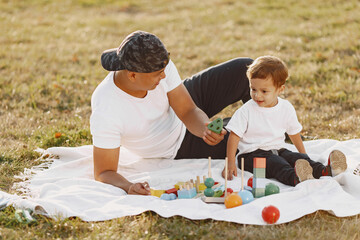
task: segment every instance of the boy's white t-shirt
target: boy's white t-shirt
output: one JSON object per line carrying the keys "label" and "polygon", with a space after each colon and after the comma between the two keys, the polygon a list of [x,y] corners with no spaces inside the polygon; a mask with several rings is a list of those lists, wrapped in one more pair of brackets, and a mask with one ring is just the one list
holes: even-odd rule
{"label": "boy's white t-shirt", "polygon": [[165,77],[154,90],[148,91],[147,95],[143,98],[137,98],[126,93],[116,86],[114,82],[114,72],[110,72],[107,76],[98,86],[93,93],[91,101],[92,111],[90,119],[90,128],[93,139],[93,145],[100,148],[112,149],[123,146],[132,152],[144,158],[174,158],[180,146],[185,134],[186,129],[169,104],[167,93],[183,83],[174,64],[171,59],[165,69]]}
{"label": "boy's white t-shirt", "polygon": [[239,154],[243,154],[252,152],[258,149],[267,150],[284,148],[285,142],[285,131],[289,135],[293,135],[298,133],[303,129],[297,118],[295,109],[289,101],[282,99],[278,97],[278,104],[272,108],[259,107],[257,103],[251,99],[236,111],[226,127],[226,129],[233,132],[241,138],[238,145]]}

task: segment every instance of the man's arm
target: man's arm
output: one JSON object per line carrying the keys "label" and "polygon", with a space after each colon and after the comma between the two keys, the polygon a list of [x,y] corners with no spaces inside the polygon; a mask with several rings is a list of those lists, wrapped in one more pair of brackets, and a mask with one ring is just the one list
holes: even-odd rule
{"label": "man's arm", "polygon": [[193,134],[203,139],[207,144],[211,145],[215,145],[222,141],[227,130],[222,130],[221,134],[217,134],[207,129],[207,126],[210,121],[207,115],[200,109],[196,106],[186,88],[182,83],[179,86],[169,92],[168,93],[169,104],[173,109],[179,118],[185,125],[188,130]]}
{"label": "man's arm", "polygon": [[300,134],[300,133],[293,135],[289,135],[289,137],[292,142],[295,146],[299,152],[300,153],[302,153],[306,154],[305,148],[302,141]]}
{"label": "man's arm", "polygon": [[93,146],[94,171],[95,180],[105,183],[111,184],[112,185],[123,189],[129,194],[150,195],[150,191],[149,186],[147,182],[141,183],[131,183],[125,178],[121,175],[117,173],[118,161],[119,161],[120,147],[113,149],[106,149],[100,148]]}

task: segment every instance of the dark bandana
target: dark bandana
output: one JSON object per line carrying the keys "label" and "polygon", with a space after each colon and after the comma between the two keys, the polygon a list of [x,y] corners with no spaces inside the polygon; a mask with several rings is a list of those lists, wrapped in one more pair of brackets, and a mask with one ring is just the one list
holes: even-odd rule
{"label": "dark bandana", "polygon": [[132,33],[125,38],[121,44],[118,49],[114,49],[110,50],[104,52],[101,57],[101,61],[103,68],[109,71],[116,71],[125,69],[130,71],[143,73],[147,73],[154,72],[166,67],[169,61],[169,54],[166,49],[164,45],[157,36],[153,35],[153,34],[141,31],[137,31]]}

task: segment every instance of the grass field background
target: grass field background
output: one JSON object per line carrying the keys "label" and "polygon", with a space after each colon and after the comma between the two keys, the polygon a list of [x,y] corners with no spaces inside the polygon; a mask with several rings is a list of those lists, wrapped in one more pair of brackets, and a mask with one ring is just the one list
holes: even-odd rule
{"label": "grass field background", "polygon": [[[290,76],[284,96],[296,106],[299,119],[303,126],[303,135],[310,139],[330,138],[340,140],[360,138],[360,2],[353,0],[298,1],[290,0],[260,0],[256,1],[218,0],[194,1],[146,0],[86,0],[70,1],[26,0],[0,0],[0,189],[9,193],[15,180],[13,176],[39,163],[34,149],[56,146],[79,146],[92,143],[89,125],[91,93],[107,74],[100,64],[100,54],[105,49],[117,47],[125,36],[131,32],[139,29],[154,33],[162,39],[179,71],[181,77],[185,78],[215,64],[237,57],[248,57],[255,58],[262,55],[274,55],[283,59],[289,66]],[[179,217],[163,218],[151,212],[104,222],[87,223],[77,219],[55,221],[39,216],[38,224],[22,225],[15,221],[13,207],[0,212],[0,239],[168,239],[356,239],[360,239],[359,217],[337,218],[325,212],[320,211],[287,224],[276,226],[250,226],[210,220],[194,221]],[[219,116],[230,116],[242,103],[237,103],[221,112]],[[55,138],[55,132],[62,133],[61,137]]]}

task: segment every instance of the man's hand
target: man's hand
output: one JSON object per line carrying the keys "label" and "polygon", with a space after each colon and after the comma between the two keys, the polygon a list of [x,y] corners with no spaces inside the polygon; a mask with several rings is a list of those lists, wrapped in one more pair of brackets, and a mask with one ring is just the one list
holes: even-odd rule
{"label": "man's hand", "polygon": [[218,134],[208,129],[207,127],[209,123],[205,123],[206,129],[204,133],[203,139],[207,144],[212,146],[216,145],[224,139],[224,137],[227,133],[228,132],[224,129],[223,128],[220,134]]}
{"label": "man's hand", "polygon": [[[237,168],[235,163],[230,163],[229,161],[228,166],[228,171],[227,178],[228,180],[232,180],[233,178],[233,176],[237,176]],[[222,172],[222,177],[225,178],[225,167]]]}
{"label": "man's hand", "polygon": [[128,190],[128,194],[139,195],[151,195],[149,184],[146,182],[142,182],[144,183],[134,183],[131,185],[130,186]]}

